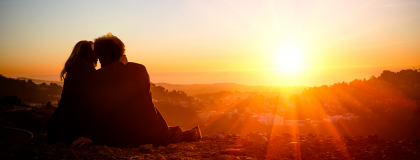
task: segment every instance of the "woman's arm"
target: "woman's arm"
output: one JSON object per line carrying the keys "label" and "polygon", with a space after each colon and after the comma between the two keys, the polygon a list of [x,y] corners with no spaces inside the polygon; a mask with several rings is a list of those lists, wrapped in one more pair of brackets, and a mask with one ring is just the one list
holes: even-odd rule
{"label": "woman's arm", "polygon": [[70,147],[75,147],[79,144],[81,144],[77,147],[81,147],[85,144],[88,143],[92,143],[92,140],[87,137],[81,137],[79,138],[70,145]]}

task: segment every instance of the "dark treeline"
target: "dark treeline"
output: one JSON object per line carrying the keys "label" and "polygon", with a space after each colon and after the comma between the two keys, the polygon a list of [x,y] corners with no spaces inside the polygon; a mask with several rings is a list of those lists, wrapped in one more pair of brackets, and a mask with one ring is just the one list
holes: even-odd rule
{"label": "dark treeline", "polygon": [[383,137],[396,139],[407,138],[419,138],[420,132],[420,118],[419,108],[420,102],[420,71],[409,69],[395,72],[385,70],[379,77],[372,76],[368,79],[356,79],[348,83],[344,82],[328,86],[312,87],[304,90],[301,97],[296,98],[296,111],[302,110],[302,112],[311,115],[310,113],[336,115],[344,113],[353,113],[361,118],[346,124],[348,134],[356,134],[363,135],[375,133]]}
{"label": "dark treeline", "polygon": [[[420,72],[417,70],[413,70],[409,69],[398,72],[385,71],[378,77],[373,76],[367,80],[356,79],[349,83],[345,82],[339,83],[329,86],[313,87],[308,89],[304,89],[303,95],[311,100],[320,101],[336,100],[347,108],[359,113],[360,115],[364,112],[357,109],[358,104],[365,104],[364,109],[369,108],[376,112],[379,112],[388,110],[409,109],[413,109],[417,106],[420,99]],[[353,104],[348,104],[350,100]]]}
{"label": "dark treeline", "polygon": [[152,83],[151,88],[152,95],[153,99],[160,101],[166,101],[175,103],[186,102],[190,104],[193,103],[194,99],[186,94],[185,92],[181,91],[175,91],[177,90],[170,91],[165,88],[161,86],[156,86],[156,85]]}
{"label": "dark treeline", "polygon": [[19,98],[24,102],[46,103],[52,99],[55,99],[50,95],[61,95],[62,88],[61,86],[54,83],[51,83],[48,85],[44,83],[39,85],[35,84],[32,80],[24,81],[26,80],[19,80],[11,78],[8,78],[0,74],[0,98],[6,96],[15,96]]}
{"label": "dark treeline", "polygon": [[[51,105],[51,100],[58,100],[62,90],[61,86],[54,83],[47,84],[43,83],[39,85],[35,84],[32,80],[19,80],[11,78],[8,78],[0,74],[0,125],[3,126],[16,127],[26,129],[31,131],[35,134],[42,134],[50,116],[51,116],[55,109],[55,107]],[[30,108],[27,103],[40,103],[41,105],[36,107]],[[22,108],[27,108],[23,110],[17,109],[18,106]]]}
{"label": "dark treeline", "polygon": [[360,116],[371,116],[384,113],[389,113],[410,112],[418,110],[420,99],[420,71],[408,69],[397,72],[385,71],[378,77],[373,76],[367,80],[356,79],[349,83],[343,82],[328,86],[315,87],[304,89],[303,93],[301,97],[297,97],[295,102],[298,109],[315,109],[322,110],[328,113],[336,114],[340,114],[343,112],[350,112]]}

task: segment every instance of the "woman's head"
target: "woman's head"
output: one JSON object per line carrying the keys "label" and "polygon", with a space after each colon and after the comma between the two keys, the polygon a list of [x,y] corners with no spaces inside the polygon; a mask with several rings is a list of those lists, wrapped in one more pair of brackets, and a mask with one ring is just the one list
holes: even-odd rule
{"label": "woman's head", "polygon": [[93,43],[92,41],[88,41],[82,40],[84,41],[80,41],[75,45],[71,54],[66,62],[64,67],[60,75],[60,80],[64,79],[68,69],[74,62],[78,57],[81,57],[85,59],[89,62],[93,63],[94,66],[96,66],[97,56],[94,55],[93,50]]}

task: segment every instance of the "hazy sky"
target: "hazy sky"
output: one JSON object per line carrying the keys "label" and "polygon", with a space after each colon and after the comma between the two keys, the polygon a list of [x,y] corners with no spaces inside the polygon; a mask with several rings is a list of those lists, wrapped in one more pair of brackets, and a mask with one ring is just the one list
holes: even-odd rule
{"label": "hazy sky", "polygon": [[396,71],[420,67],[420,0],[295,0],[291,1],[269,0],[204,0],[102,1],[30,1],[1,0],[0,7],[0,74],[11,77],[21,76],[53,80],[59,80],[58,75],[76,43],[81,40],[90,40],[110,32],[119,37],[126,44],[126,55],[130,61],[144,64],[148,69],[152,82],[164,82],[181,84],[202,83],[220,83],[227,82],[254,85],[319,85],[352,80],[356,78],[368,78],[373,75],[378,75],[384,70]]}

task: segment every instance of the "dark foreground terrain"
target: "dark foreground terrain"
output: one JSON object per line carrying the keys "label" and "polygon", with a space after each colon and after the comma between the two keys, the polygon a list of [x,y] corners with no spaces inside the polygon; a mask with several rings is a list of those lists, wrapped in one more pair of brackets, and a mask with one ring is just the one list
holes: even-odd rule
{"label": "dark foreground terrain", "polygon": [[352,137],[346,136],[336,137],[320,135],[293,135],[286,133],[279,135],[266,136],[268,134],[254,133],[250,133],[246,135],[222,135],[218,134],[210,136],[204,136],[201,140],[194,142],[184,142],[158,147],[143,146],[138,148],[117,148],[105,146],[91,145],[93,144],[78,148],[71,148],[61,143],[50,145],[45,144],[45,137],[42,135],[35,136],[31,141],[23,145],[6,143],[0,143],[0,159],[223,159],[315,159],[408,159],[420,159],[420,140],[407,140],[397,141],[380,139],[375,135],[364,137]]}
{"label": "dark foreground terrain", "polygon": [[43,131],[53,110],[43,108],[27,111],[17,111],[0,113],[0,126],[20,128],[33,132],[34,136],[30,141],[24,144],[15,144],[0,142],[0,160],[7,159],[223,159],[311,159],[389,159],[407,160],[414,159],[420,159],[420,140],[387,140],[375,135],[360,137],[341,136],[339,137],[328,136],[317,134],[293,135],[285,133],[279,135],[271,134],[272,135],[251,132],[245,135],[239,135],[231,134],[223,135],[217,134],[209,136],[204,136],[201,140],[194,142],[185,142],[173,144],[163,147],[156,147],[144,146],[136,148],[118,148],[94,145],[90,144],[79,148],[71,148],[62,143],[51,145],[46,144],[46,137]]}

